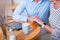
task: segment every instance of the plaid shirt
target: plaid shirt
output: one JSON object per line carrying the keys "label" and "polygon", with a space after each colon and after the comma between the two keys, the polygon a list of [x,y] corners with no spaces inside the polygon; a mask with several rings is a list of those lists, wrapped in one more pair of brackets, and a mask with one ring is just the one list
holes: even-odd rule
{"label": "plaid shirt", "polygon": [[60,40],[60,7],[57,9],[54,8],[54,3],[51,3],[50,8],[50,13],[49,22],[50,24],[53,29],[51,36],[52,36],[53,40]]}

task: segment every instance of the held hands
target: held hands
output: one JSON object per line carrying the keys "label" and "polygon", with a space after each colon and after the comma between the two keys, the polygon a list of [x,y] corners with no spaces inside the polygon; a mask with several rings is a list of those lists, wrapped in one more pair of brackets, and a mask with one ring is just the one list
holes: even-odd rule
{"label": "held hands", "polygon": [[33,23],[34,22],[33,18],[34,16],[30,17],[28,17],[28,22]]}
{"label": "held hands", "polygon": [[28,20],[28,21],[32,23],[35,22],[36,22],[42,25],[43,23],[43,21],[37,16],[31,16],[33,17],[29,17]]}

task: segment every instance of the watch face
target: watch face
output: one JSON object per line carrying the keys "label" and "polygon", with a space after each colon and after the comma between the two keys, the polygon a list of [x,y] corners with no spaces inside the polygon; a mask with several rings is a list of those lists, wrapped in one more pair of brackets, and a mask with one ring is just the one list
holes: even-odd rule
{"label": "watch face", "polygon": [[46,23],[43,24],[46,25]]}

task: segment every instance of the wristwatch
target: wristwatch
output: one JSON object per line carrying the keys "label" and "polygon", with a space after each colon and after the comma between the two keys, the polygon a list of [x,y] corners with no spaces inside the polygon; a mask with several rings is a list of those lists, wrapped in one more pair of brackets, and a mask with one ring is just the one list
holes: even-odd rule
{"label": "wristwatch", "polygon": [[41,28],[44,28],[46,25],[46,23],[43,23],[41,26]]}

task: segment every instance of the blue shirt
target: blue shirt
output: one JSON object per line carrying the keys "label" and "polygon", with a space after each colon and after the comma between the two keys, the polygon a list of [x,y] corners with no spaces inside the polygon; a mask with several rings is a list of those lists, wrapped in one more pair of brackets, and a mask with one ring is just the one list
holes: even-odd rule
{"label": "blue shirt", "polygon": [[[41,0],[37,3],[38,2],[34,2],[34,0],[23,0],[16,8],[12,16],[14,20],[27,21],[27,18],[31,16],[39,16],[42,21],[47,22],[48,22],[49,10],[50,2],[47,0]],[[27,14],[27,16],[25,16],[21,15],[24,10],[26,10]]]}

